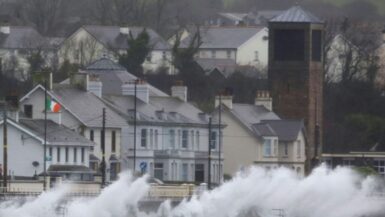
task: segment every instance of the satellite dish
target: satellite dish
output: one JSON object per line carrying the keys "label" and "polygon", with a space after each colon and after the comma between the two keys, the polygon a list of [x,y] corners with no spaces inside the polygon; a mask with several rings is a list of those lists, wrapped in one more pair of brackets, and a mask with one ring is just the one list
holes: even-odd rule
{"label": "satellite dish", "polygon": [[34,167],[38,167],[39,166],[39,162],[35,161],[33,161],[32,164]]}

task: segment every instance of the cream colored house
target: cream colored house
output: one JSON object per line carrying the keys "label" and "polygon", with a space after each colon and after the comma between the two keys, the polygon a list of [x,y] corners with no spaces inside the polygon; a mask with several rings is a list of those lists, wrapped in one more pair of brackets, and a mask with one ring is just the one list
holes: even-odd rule
{"label": "cream colored house", "polygon": [[144,73],[153,73],[161,68],[165,68],[169,74],[173,74],[174,72],[171,62],[172,60],[171,47],[164,39],[153,30],[149,28],[139,27],[100,26],[86,25],[77,30],[64,41],[62,43],[59,49],[59,61],[61,64],[65,60],[85,66],[102,57],[106,57],[118,61],[118,54],[125,53],[128,48],[127,40],[131,34],[134,38],[145,29],[150,37],[150,46],[152,46],[152,50],[143,64]]}
{"label": "cream colored house", "polygon": [[[271,111],[271,100],[265,92],[259,92],[255,104],[241,104],[232,102],[232,96],[221,96],[222,108],[221,117],[222,121],[227,127],[223,129],[224,174],[233,175],[238,171],[245,169],[251,165],[255,165],[271,169],[282,166],[290,168],[296,171],[299,175],[304,175],[305,155],[305,139],[303,121],[299,120],[281,120],[275,113]],[[219,97],[217,97],[216,104],[218,109],[213,113],[217,120],[219,116]]]}
{"label": "cream colored house", "polygon": [[[260,70],[266,70],[268,59],[268,29],[264,27],[203,27],[200,32],[202,43],[196,56],[196,59],[215,59],[215,62],[219,64],[223,61],[233,60],[235,65],[242,66],[252,66]],[[186,37],[182,42],[181,48],[188,47],[191,37]]]}

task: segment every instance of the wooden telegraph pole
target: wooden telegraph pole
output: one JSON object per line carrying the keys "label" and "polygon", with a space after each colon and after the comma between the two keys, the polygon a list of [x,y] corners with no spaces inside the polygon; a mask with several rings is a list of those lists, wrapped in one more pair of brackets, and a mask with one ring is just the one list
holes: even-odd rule
{"label": "wooden telegraph pole", "polygon": [[106,116],[106,110],[107,109],[103,108],[102,129],[101,136],[101,143],[102,159],[101,166],[102,180],[102,188],[105,187],[106,175],[106,170],[105,153],[105,134]]}

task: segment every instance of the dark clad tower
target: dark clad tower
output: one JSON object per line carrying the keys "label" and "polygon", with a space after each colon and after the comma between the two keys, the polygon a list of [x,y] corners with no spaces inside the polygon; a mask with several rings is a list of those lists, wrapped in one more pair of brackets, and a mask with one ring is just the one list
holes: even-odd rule
{"label": "dark clad tower", "polygon": [[317,161],[322,149],[323,91],[323,46],[324,24],[321,20],[310,13],[304,10],[299,6],[294,6],[273,19],[269,23],[269,83],[273,99],[273,110],[284,118],[304,119],[307,134],[305,151],[307,159],[306,166],[308,173]]}

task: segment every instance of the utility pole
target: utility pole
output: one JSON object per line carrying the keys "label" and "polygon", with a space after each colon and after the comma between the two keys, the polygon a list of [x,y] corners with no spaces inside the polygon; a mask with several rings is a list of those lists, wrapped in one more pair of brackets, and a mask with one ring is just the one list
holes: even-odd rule
{"label": "utility pole", "polygon": [[46,178],[47,174],[46,173],[46,159],[47,141],[47,104],[47,79],[45,79],[44,84],[44,109],[44,136],[43,157],[44,157],[43,162],[43,179],[44,177],[43,186],[43,190],[46,191],[47,187]]}
{"label": "utility pole", "polygon": [[221,155],[222,137],[222,131],[221,127],[222,119],[221,121],[222,109],[222,92],[220,92],[219,97],[219,105],[218,122],[219,120],[218,129],[219,134],[218,143],[218,185],[221,184],[222,177],[221,176]]}
{"label": "utility pole", "polygon": [[101,187],[103,188],[105,187],[106,173],[105,174],[106,170],[105,155],[105,133],[106,115],[106,110],[107,109],[103,108],[102,115],[102,123],[101,140],[101,146],[102,156],[102,160],[100,168],[102,173],[102,182]]}
{"label": "utility pole", "polygon": [[7,178],[8,162],[7,158],[8,156],[7,154],[8,150],[7,137],[7,105],[6,101],[4,101],[3,110],[3,166],[4,164],[3,173],[3,183],[4,191],[6,191],[7,187]]}
{"label": "utility pole", "polygon": [[212,119],[210,116],[209,120],[208,133],[208,188],[210,191],[211,187],[211,139],[212,123]]}
{"label": "utility pole", "polygon": [[133,162],[133,172],[135,176],[136,166],[136,139],[137,135],[136,131],[137,125],[137,84],[139,80],[137,78],[134,82],[134,145]]}

